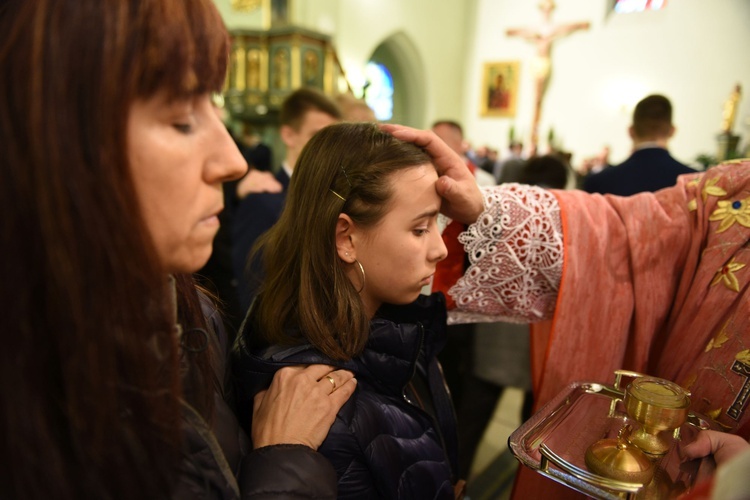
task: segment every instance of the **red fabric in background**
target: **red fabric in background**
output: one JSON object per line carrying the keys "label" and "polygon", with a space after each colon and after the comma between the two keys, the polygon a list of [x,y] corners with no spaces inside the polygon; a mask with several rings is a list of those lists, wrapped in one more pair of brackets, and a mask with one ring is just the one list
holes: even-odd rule
{"label": "red fabric in background", "polygon": [[445,229],[441,235],[448,251],[447,257],[437,265],[432,287],[433,292],[442,291],[446,298],[446,305],[449,310],[455,308],[456,304],[454,300],[447,292],[465,272],[465,255],[463,246],[458,240],[458,235],[466,229],[466,226],[456,221],[452,221]]}

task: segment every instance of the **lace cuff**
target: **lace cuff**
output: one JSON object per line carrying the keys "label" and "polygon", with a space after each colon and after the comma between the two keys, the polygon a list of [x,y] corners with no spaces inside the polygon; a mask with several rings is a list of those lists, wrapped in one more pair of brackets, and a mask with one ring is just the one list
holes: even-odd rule
{"label": "lace cuff", "polygon": [[562,273],[563,252],[562,227],[558,202],[550,192],[541,188],[517,184],[505,184],[485,190],[485,210],[476,222],[458,237],[463,244],[471,264],[464,275],[449,292],[456,302],[458,310],[453,314],[452,322],[463,322],[472,318],[481,320],[478,315],[493,316],[497,320],[524,323],[548,319],[553,313]]}

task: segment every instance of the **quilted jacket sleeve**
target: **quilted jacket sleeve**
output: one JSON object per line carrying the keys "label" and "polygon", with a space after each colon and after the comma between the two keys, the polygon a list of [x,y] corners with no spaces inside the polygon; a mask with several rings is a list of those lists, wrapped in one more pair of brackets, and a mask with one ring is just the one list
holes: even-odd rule
{"label": "quilted jacket sleeve", "polygon": [[333,499],[337,498],[337,476],[331,464],[324,456],[304,445],[278,445],[260,448],[247,455],[243,460],[238,480],[242,499],[276,499],[280,498]]}

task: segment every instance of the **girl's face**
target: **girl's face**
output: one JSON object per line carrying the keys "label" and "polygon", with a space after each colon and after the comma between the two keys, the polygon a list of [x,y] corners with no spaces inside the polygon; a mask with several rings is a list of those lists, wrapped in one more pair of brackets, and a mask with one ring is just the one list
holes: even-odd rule
{"label": "girl's face", "polygon": [[166,271],[172,273],[197,271],[206,263],[211,253],[213,239],[219,227],[218,215],[223,208],[222,182],[238,178],[246,171],[247,165],[220,119],[209,95],[205,94],[182,100],[170,101],[161,93],[147,100],[138,100],[131,105],[128,121],[127,136],[130,167],[143,217],[153,240],[160,260]]}
{"label": "girl's face", "polygon": [[[432,164],[426,164],[394,172],[390,177],[393,195],[389,203],[389,210],[376,226],[365,229],[355,229],[351,235],[353,255],[362,265],[366,274],[366,282],[361,294],[368,312],[372,316],[382,303],[405,304],[415,301],[423,287],[430,283],[438,262],[446,258],[447,252],[437,225],[437,219],[441,201],[435,187],[438,176]],[[355,264],[346,270],[354,286],[359,290],[362,282],[359,267]]]}

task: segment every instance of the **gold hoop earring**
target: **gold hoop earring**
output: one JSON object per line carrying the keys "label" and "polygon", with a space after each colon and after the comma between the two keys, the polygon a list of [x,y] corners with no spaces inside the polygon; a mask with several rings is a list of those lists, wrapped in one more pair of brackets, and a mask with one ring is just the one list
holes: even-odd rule
{"label": "gold hoop earring", "polygon": [[356,264],[358,265],[362,275],[362,284],[360,288],[356,293],[358,293],[358,294],[362,292],[365,286],[366,279],[365,276],[365,272],[361,263],[356,259],[355,260]]}

